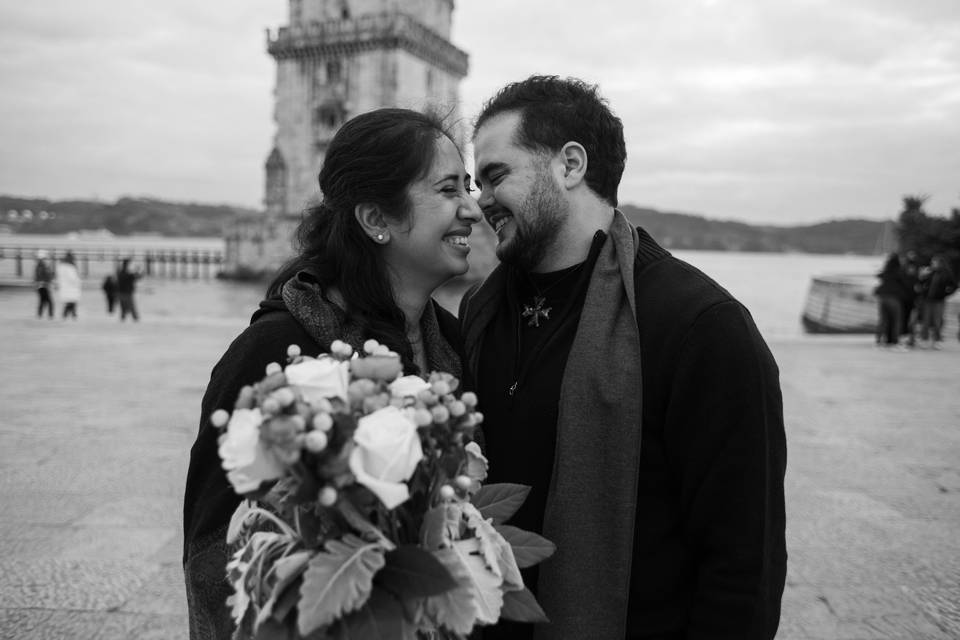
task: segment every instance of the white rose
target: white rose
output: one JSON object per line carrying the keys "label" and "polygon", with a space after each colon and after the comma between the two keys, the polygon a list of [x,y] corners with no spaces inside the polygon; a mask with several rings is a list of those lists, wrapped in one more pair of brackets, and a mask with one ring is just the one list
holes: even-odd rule
{"label": "white rose", "polygon": [[297,389],[303,396],[305,401],[312,405],[316,405],[320,400],[335,397],[341,398],[345,403],[347,399],[347,389],[349,382],[349,364],[327,356],[320,356],[319,358],[289,365],[284,371],[288,384]]}
{"label": "white rose", "polygon": [[389,384],[390,393],[395,398],[416,397],[421,391],[432,388],[430,383],[415,375],[409,375],[398,378]]}
{"label": "white rose", "polygon": [[227,476],[237,494],[244,494],[257,490],[263,481],[281,478],[285,472],[285,467],[272,451],[268,449],[260,439],[260,426],[262,422],[262,416],[259,409],[235,409],[227,425],[227,431],[219,439],[218,453],[222,460],[222,467],[228,471]]}
{"label": "white rose", "polygon": [[375,494],[388,509],[392,509],[408,499],[410,491],[404,482],[410,478],[423,456],[416,425],[396,407],[387,406],[359,419],[353,438],[355,446],[350,455],[349,466],[357,481]]}
{"label": "white rose", "polygon": [[229,470],[248,465],[253,463],[260,434],[259,428],[262,422],[262,416],[260,410],[256,409],[235,409],[229,419],[225,434],[220,438],[218,452],[224,469]]}

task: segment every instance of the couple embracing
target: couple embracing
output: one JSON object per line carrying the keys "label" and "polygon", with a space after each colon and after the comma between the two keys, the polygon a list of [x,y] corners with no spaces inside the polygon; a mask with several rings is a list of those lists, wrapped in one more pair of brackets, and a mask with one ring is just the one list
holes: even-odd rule
{"label": "couple embracing", "polygon": [[[333,139],[318,178],[324,201],[307,214],[298,232],[300,254],[278,274],[251,322],[215,366],[203,403],[203,416],[231,406],[241,386],[252,383],[294,343],[311,355],[327,352],[336,337],[358,348],[371,337],[400,354],[406,374],[450,371],[478,394],[484,415],[483,447],[491,464],[489,481],[530,485],[529,497],[510,523],[542,534],[557,544],[557,554],[540,566],[524,570],[524,581],[544,607],[551,622],[535,626],[504,622],[482,630],[482,638],[617,639],[768,639],[776,634],[786,570],[784,494],[786,451],[778,368],[746,309],[706,275],[674,257],[617,211],[617,190],[627,157],[622,125],[595,88],[575,79],[535,76],[502,88],[482,109],[473,132],[477,194],[445,124],[431,116],[400,109],[382,109],[350,119]],[[191,454],[184,509],[184,561],[192,638],[230,638],[225,529],[239,500],[220,469],[215,430],[204,419]],[[499,267],[463,297],[456,318],[430,297],[444,281],[467,272],[472,226],[486,223],[496,231]]]}

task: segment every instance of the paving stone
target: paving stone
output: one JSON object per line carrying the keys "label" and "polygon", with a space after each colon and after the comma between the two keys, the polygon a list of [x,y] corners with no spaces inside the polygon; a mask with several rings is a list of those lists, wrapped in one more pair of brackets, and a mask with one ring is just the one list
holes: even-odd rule
{"label": "paving stone", "polygon": [[951,584],[940,587],[927,585],[905,588],[905,592],[909,594],[939,627],[950,634],[951,638],[960,638],[960,580],[956,580]]}
{"label": "paving stone", "polygon": [[49,609],[19,608],[0,608],[0,640],[20,640],[41,626],[51,615],[53,611]]}
{"label": "paving stone", "polygon": [[177,536],[177,531],[170,527],[154,528],[112,527],[78,527],[73,529],[69,536],[62,541],[62,549],[55,557],[67,559],[82,559],[95,558],[99,561],[119,561],[128,560],[141,561],[151,557]]}
{"label": "paving stone", "polygon": [[[0,368],[3,414],[0,418],[0,511],[0,638],[92,638],[96,640],[187,639],[186,608],[180,564],[182,497],[189,451],[198,427],[200,398],[213,364],[246,321],[195,317],[152,318],[136,326],[103,317],[55,327],[15,317],[0,307],[0,339],[4,345],[4,367]],[[789,452],[786,481],[789,565],[778,640],[960,639],[960,541],[955,539],[960,519],[960,403],[954,382],[960,378],[960,350],[910,353],[909,367],[857,340],[801,340],[772,343],[781,370]],[[35,382],[48,371],[84,371],[59,382],[55,394]]]}
{"label": "paving stone", "polygon": [[62,610],[105,610],[121,606],[134,593],[156,572],[156,567],[140,562],[116,562],[91,560],[17,560],[3,559],[0,563],[0,602],[11,608],[46,608]]}
{"label": "paving stone", "polygon": [[137,591],[133,594],[121,608],[121,611],[145,614],[167,615],[171,616],[182,615],[186,608],[185,580],[181,564],[165,564]]}
{"label": "paving stone", "polygon": [[130,496],[114,501],[98,505],[76,521],[76,526],[142,527],[146,523],[156,526],[164,526],[179,527],[182,522],[182,497],[176,499],[157,497]]}
{"label": "paving stone", "polygon": [[91,638],[95,638],[103,624],[107,614],[102,612],[97,612],[70,610],[53,610],[41,623],[28,631],[21,629],[16,630],[18,640],[77,640]]}
{"label": "paving stone", "polygon": [[159,615],[148,615],[117,613],[112,613],[107,615],[103,625],[91,640],[188,640],[188,630],[186,620],[183,616]]}

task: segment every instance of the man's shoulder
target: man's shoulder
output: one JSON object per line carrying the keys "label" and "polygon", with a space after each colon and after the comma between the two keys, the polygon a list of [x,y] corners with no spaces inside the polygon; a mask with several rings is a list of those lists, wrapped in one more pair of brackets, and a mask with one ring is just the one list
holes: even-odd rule
{"label": "man's shoulder", "polygon": [[732,294],[703,271],[680,259],[670,255],[646,265],[635,274],[635,288],[638,322],[645,332],[656,332],[657,327],[668,333],[677,332],[682,335],[693,326],[707,320],[727,327],[731,330],[741,330],[753,334],[755,325],[749,312]]}

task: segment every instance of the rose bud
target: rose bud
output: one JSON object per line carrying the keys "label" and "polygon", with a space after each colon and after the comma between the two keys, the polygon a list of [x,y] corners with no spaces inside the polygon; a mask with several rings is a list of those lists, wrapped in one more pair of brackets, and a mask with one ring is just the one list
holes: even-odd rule
{"label": "rose bud", "polygon": [[213,426],[217,428],[222,428],[227,425],[230,415],[225,409],[219,409],[214,411],[210,418],[210,421]]}
{"label": "rose bud", "polygon": [[293,390],[289,387],[282,387],[272,392],[271,397],[276,400],[282,408],[288,407],[296,401],[296,396]]}
{"label": "rose bud", "polygon": [[283,368],[278,362],[272,362],[266,365],[265,372],[267,376],[269,376],[275,373],[282,372]]}
{"label": "rose bud", "polygon": [[391,381],[397,378],[402,372],[402,365],[400,359],[394,356],[378,355],[373,355],[363,358],[355,359],[350,361],[350,369],[355,378],[367,378],[377,381]]}
{"label": "rose bud", "polygon": [[318,413],[313,417],[312,424],[313,428],[322,432],[329,431],[333,425],[333,420],[328,413]]}
{"label": "rose bud", "polygon": [[247,385],[241,388],[235,406],[236,409],[252,409],[255,402],[255,392],[252,386]]}
{"label": "rose bud", "polygon": [[326,449],[328,442],[327,434],[322,431],[316,429],[305,434],[305,438],[304,445],[309,452],[318,453]]}
{"label": "rose bud", "polygon": [[338,496],[336,489],[327,485],[321,489],[318,495],[318,500],[323,507],[331,507],[336,503]]}

